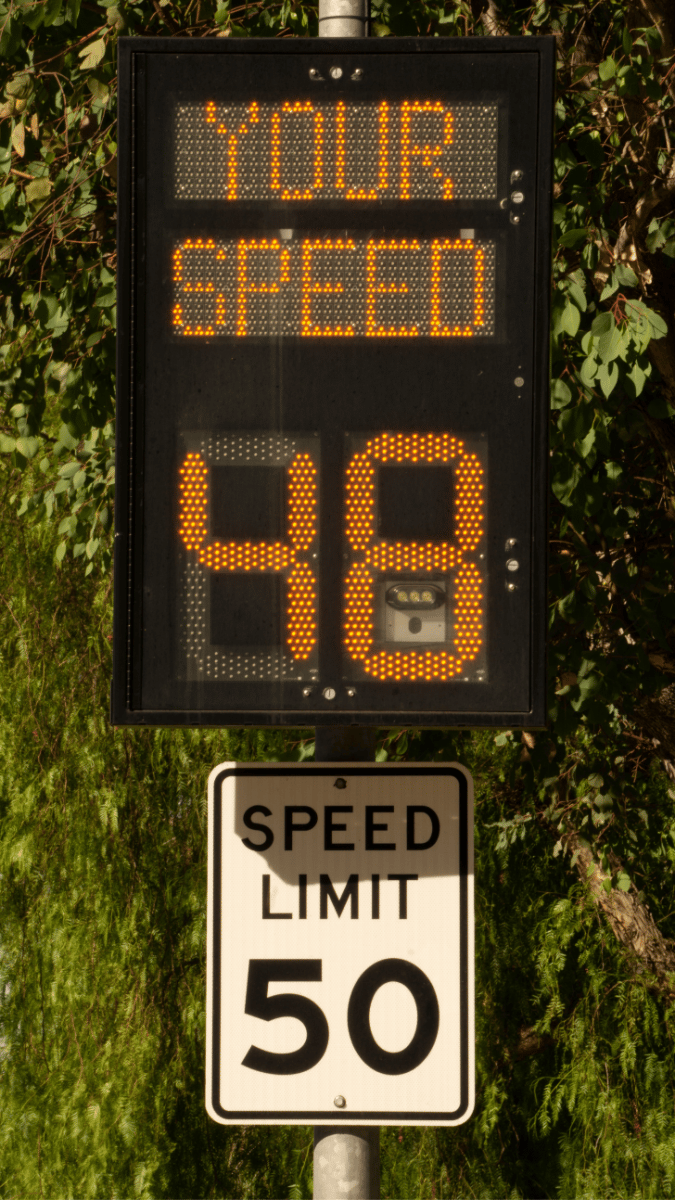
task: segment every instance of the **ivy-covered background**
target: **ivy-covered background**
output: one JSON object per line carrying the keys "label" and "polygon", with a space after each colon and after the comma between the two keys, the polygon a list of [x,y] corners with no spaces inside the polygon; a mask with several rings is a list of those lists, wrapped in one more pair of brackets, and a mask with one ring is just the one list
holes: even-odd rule
{"label": "ivy-covered background", "polygon": [[[675,591],[673,586],[675,423],[675,11],[671,0],[471,0],[372,0],[371,36],[556,35],[558,56],[555,159],[551,429],[549,728],[544,733],[381,731],[379,757],[462,760],[477,781],[477,1109],[469,1124],[455,1130],[386,1129],[382,1133],[383,1197],[661,1197],[675,1194]],[[203,1107],[204,1013],[205,779],[212,764],[225,758],[312,757],[311,732],[114,731],[109,727],[111,522],[114,501],[115,145],[116,43],[119,35],[315,37],[316,8],[299,0],[142,0],[137,4],[68,0],[0,0],[0,328],[0,527],[0,1197],[310,1197],[312,1136],[307,1129],[224,1129],[209,1122]]]}

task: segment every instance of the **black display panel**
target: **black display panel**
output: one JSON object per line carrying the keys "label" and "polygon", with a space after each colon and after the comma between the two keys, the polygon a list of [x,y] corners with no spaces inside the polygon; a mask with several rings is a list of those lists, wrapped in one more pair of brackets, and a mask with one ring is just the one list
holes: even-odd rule
{"label": "black display panel", "polygon": [[546,38],[232,41],[120,39],[118,468],[112,718],[116,724],[309,724],[536,725],[545,721],[544,660],[549,261],[554,41]]}

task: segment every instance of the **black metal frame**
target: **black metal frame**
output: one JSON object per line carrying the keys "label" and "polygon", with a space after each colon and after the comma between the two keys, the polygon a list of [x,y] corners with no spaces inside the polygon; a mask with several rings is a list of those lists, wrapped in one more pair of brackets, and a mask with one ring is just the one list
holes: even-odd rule
{"label": "black metal frame", "polygon": [[[292,725],[543,726],[546,718],[545,640],[546,636],[548,355],[553,88],[555,55],[553,38],[333,40],[192,40],[129,38],[119,42],[118,368],[117,469],[115,560],[114,662],[111,717],[114,724],[181,725]],[[376,64],[383,54],[393,70],[406,54],[409,62],[432,64],[438,54],[480,74],[478,63],[491,64],[490,55],[511,55],[514,66],[536,62],[536,93],[529,98],[536,113],[536,142],[528,150],[535,168],[527,203],[532,264],[522,301],[532,375],[526,436],[532,457],[520,463],[521,478],[530,503],[529,545],[521,547],[520,593],[528,619],[510,622],[497,611],[503,600],[506,577],[493,575],[489,600],[495,611],[492,634],[501,654],[494,684],[403,684],[400,691],[382,683],[364,683],[350,699],[343,688],[336,700],[323,699],[322,688],[336,682],[335,654],[308,698],[270,680],[265,701],[254,697],[250,687],[233,688],[229,702],[206,700],[198,685],[179,696],[156,682],[171,659],[154,648],[154,660],[146,648],[159,627],[162,610],[149,598],[143,574],[151,542],[144,533],[148,455],[157,451],[148,434],[145,384],[148,346],[157,355],[146,335],[155,318],[146,296],[147,273],[152,268],[153,239],[162,235],[145,214],[153,183],[147,156],[157,153],[147,132],[148,74],[155,78],[159,61],[174,70],[193,56],[216,56],[233,67],[268,56],[270,72],[279,53],[289,59],[338,58]],[[493,442],[490,480],[508,500],[510,478],[500,456],[507,427],[504,417]],[[509,211],[484,212],[484,228],[511,232]],[[509,361],[503,389],[511,388],[517,360]],[[327,600],[321,610],[333,624],[338,614]],[[511,112],[511,136],[522,118]],[[518,302],[518,294],[509,294],[509,310]],[[455,219],[469,218],[469,205]]]}

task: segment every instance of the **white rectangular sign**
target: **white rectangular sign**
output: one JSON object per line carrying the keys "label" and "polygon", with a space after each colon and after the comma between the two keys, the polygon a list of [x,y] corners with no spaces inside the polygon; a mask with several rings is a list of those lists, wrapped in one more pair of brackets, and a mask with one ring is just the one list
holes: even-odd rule
{"label": "white rectangular sign", "polygon": [[375,1124],[455,1125],[468,1120],[474,1105],[473,788],[470,774],[458,764],[225,764],[216,767],[209,778],[209,830],[206,1107],[211,1117],[220,1123]]}

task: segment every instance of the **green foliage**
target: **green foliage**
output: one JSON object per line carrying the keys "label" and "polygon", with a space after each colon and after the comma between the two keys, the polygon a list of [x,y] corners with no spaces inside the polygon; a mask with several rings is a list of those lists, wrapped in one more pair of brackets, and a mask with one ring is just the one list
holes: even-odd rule
{"label": "green foliage", "polygon": [[[476,1044],[477,1104],[474,1119],[454,1130],[383,1129],[383,1196],[492,1197],[656,1197],[672,1195],[675,1188],[675,1120],[672,1109],[675,1070],[670,1041],[673,1001],[659,1001],[630,970],[610,928],[599,922],[580,880],[573,885],[544,818],[530,822],[526,838],[494,838],[494,827],[514,823],[514,803],[523,797],[495,779],[493,737],[488,734],[422,732],[390,740],[389,751],[417,761],[457,760],[466,764],[480,783],[476,798]],[[652,822],[667,832],[668,854],[672,855],[675,830],[667,781],[656,776],[649,779]],[[655,865],[651,882],[658,878],[665,906],[658,913],[664,934],[674,935],[672,871]],[[592,787],[604,786],[596,775]]]}
{"label": "green foliage", "polygon": [[307,1130],[220,1129],[209,1121],[203,1105],[206,853],[205,784],[214,761],[248,758],[284,749],[280,734],[150,731],[139,734],[112,730],[107,719],[110,607],[109,589],[74,573],[66,587],[53,566],[54,539],[33,535],[8,504],[4,493],[0,576],[0,926],[0,1034],[3,1049],[0,1064],[0,1195],[61,1197],[234,1195],[244,1197],[285,1195],[307,1175]]}

